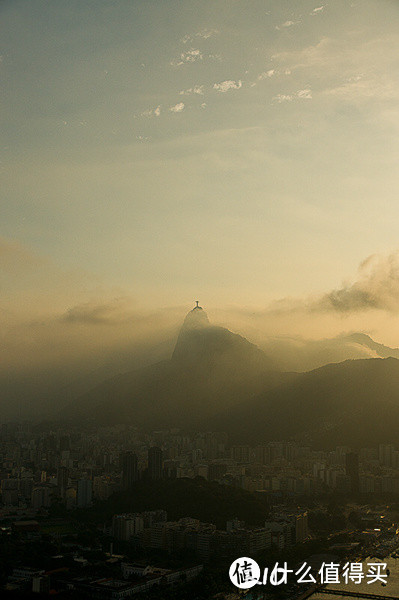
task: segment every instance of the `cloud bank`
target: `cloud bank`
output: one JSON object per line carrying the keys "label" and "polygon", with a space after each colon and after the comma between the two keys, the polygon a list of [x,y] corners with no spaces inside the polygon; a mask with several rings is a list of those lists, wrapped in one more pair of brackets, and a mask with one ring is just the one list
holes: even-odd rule
{"label": "cloud bank", "polygon": [[331,310],[343,313],[356,312],[373,309],[395,313],[399,312],[399,253],[393,253],[385,257],[377,255],[370,255],[359,266],[357,279],[352,283],[345,284],[340,288],[333,290],[324,296],[316,306],[323,310]]}

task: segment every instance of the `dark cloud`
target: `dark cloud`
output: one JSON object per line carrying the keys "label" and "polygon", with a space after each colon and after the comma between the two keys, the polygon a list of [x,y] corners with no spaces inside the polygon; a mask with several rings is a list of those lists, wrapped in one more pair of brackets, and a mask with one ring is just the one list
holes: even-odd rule
{"label": "dark cloud", "polygon": [[399,252],[394,252],[386,256],[372,254],[359,264],[356,280],[344,283],[341,287],[332,290],[320,296],[311,296],[303,298],[282,298],[272,302],[265,310],[255,313],[260,317],[268,315],[277,317],[297,313],[304,315],[308,313],[332,313],[345,314],[358,313],[370,310],[378,310],[393,313],[399,313]]}
{"label": "dark cloud", "polygon": [[312,310],[319,310],[334,311],[342,313],[358,312],[373,309],[394,312],[399,312],[399,258],[398,253],[393,253],[386,257],[371,255],[359,265],[357,281],[347,284],[326,294],[312,306]]}

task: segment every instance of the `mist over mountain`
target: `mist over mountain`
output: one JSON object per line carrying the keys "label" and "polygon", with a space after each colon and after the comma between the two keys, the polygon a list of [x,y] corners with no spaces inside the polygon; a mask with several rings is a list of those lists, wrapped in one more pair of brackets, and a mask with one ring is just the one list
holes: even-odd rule
{"label": "mist over mountain", "polygon": [[285,336],[269,338],[262,342],[261,347],[268,355],[273,357],[274,363],[279,370],[286,371],[309,371],[330,363],[342,362],[349,359],[382,358],[392,357],[399,358],[399,350],[376,342],[368,335],[363,333],[349,333],[330,338],[313,340],[296,337]]}
{"label": "mist over mountain", "polygon": [[151,338],[145,343],[139,343],[133,339],[130,344],[121,344],[116,348],[104,350],[102,347],[87,360],[82,360],[80,356],[66,357],[59,365],[27,365],[22,362],[18,370],[3,370],[0,374],[0,396],[1,418],[6,419],[35,419],[52,416],[81,395],[87,392],[104,381],[125,372],[141,369],[158,361],[171,354],[174,344],[168,330],[164,335],[160,334],[157,338]]}
{"label": "mist over mountain", "polygon": [[[27,371],[23,376],[2,378],[3,412],[8,401],[10,415],[19,418],[34,415],[38,418],[88,419],[101,424],[127,422],[146,428],[180,427],[186,429],[227,430],[238,442],[261,441],[298,436],[312,443],[343,443],[352,437],[352,430],[366,432],[363,439],[369,436],[384,440],[384,432],[392,429],[397,391],[395,386],[397,361],[381,376],[380,361],[363,359],[399,357],[399,350],[378,343],[364,333],[344,334],[331,339],[311,340],[284,336],[264,339],[260,347],[226,328],[213,325],[203,309],[197,306],[187,314],[177,334],[171,329],[149,339],[143,344],[128,344],[103,356],[94,368],[64,364],[64,371]],[[373,423],[380,415],[388,423],[377,430]],[[364,373],[358,375],[356,363],[364,364]],[[377,413],[372,412],[374,404],[379,407]],[[327,363],[340,363],[323,368]]]}
{"label": "mist over mountain", "polygon": [[[186,317],[178,335],[174,350],[170,359],[108,379],[81,396],[63,411],[62,417],[70,419],[85,418],[104,424],[126,422],[149,428],[181,427],[187,429],[226,430],[237,443],[257,443],[294,438],[306,444],[325,446],[346,445],[370,445],[394,438],[399,420],[399,359],[393,358],[352,359],[326,365],[308,372],[277,372],[274,367],[278,361],[275,356],[269,358],[263,351],[243,337],[224,328],[212,325],[203,309],[197,305]],[[379,356],[399,353],[375,342],[366,334],[352,334],[314,343],[313,352],[319,352],[323,345],[327,356],[345,355],[349,347],[355,351],[354,355]]]}
{"label": "mist over mountain", "polygon": [[205,418],[214,416],[218,412],[249,400],[253,395],[280,383],[283,376],[273,370],[273,363],[259,348],[241,336],[221,327],[211,325],[204,310],[197,305],[186,317],[180,332],[171,358],[147,367],[110,378],[80,397],[63,412],[63,416],[71,418],[93,417],[96,421],[104,423],[128,421],[144,427],[194,427]]}

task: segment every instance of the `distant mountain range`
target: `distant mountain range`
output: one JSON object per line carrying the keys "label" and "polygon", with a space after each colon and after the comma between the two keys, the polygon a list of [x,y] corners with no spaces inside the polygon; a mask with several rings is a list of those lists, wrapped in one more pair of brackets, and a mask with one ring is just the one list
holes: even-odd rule
{"label": "distant mountain range", "polygon": [[275,369],[276,361],[243,337],[224,328],[211,325],[204,310],[198,306],[188,313],[181,329],[171,358],[141,369],[112,377],[80,396],[63,410],[61,417],[74,420],[90,419],[102,424],[129,423],[146,428],[171,428],[221,430],[227,431],[239,443],[259,443],[273,440],[294,438],[302,442],[320,446],[337,445],[371,445],[396,438],[399,419],[399,351],[374,342],[368,335],[358,333],[334,339],[334,348],[340,342],[360,348],[365,354],[385,358],[354,359],[323,366],[305,373],[281,372]]}
{"label": "distant mountain range", "polygon": [[394,358],[378,359],[350,360],[341,363],[331,364],[309,372],[297,374],[292,378],[274,389],[266,391],[253,398],[250,402],[225,412],[213,420],[215,429],[225,428],[237,442],[248,443],[249,438],[258,442],[293,438],[306,445],[310,444],[325,448],[340,445],[347,445],[352,447],[371,446],[388,441],[393,443],[398,437],[399,415],[399,360]]}
{"label": "distant mountain range", "polygon": [[249,400],[252,396],[281,382],[282,374],[271,371],[271,362],[259,348],[244,338],[224,328],[211,325],[205,312],[201,307],[196,307],[187,316],[181,329],[171,359],[162,361],[150,366],[108,379],[80,397],[63,411],[63,416],[70,418],[94,417],[98,422],[105,423],[129,422],[144,427],[195,427],[206,418],[211,418],[217,412]]}
{"label": "distant mountain range", "polygon": [[279,370],[288,371],[309,371],[330,363],[341,362],[349,359],[378,358],[394,357],[399,359],[399,350],[375,342],[370,336],[363,333],[352,333],[350,334],[343,334],[332,338],[311,340],[298,337],[281,336],[267,339],[262,343],[262,348],[268,355],[273,357],[274,363]]}

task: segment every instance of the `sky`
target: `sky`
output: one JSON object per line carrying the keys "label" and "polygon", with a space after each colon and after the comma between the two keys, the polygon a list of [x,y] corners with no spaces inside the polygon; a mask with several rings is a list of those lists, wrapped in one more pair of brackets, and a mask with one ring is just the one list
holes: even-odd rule
{"label": "sky", "polygon": [[194,0],[137,1],[133,0],[3,0],[0,5],[1,142],[0,313],[4,365],[10,370],[50,361],[79,360],[104,345],[108,353],[134,337],[139,345],[154,330],[172,332],[197,297],[215,320],[233,328],[273,335],[329,336],[352,330],[371,331],[380,341],[399,346],[398,170],[399,148],[399,3],[393,0]]}

